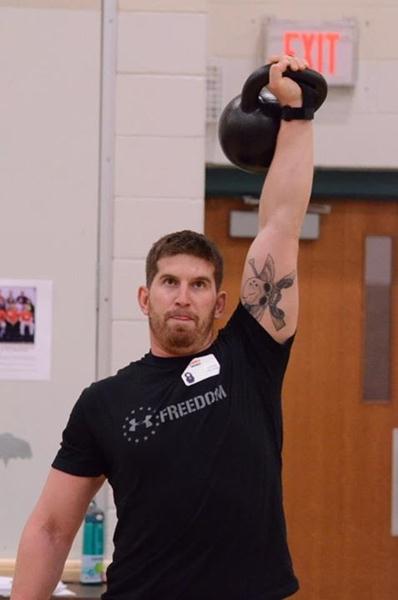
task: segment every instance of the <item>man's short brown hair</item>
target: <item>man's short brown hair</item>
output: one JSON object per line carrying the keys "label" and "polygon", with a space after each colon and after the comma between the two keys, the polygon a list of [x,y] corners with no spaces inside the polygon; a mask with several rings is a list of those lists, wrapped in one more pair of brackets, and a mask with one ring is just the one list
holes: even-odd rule
{"label": "man's short brown hair", "polygon": [[197,257],[207,261],[214,266],[214,278],[217,291],[220,288],[223,276],[223,259],[216,245],[204,235],[190,230],[185,230],[173,233],[164,236],[154,243],[149,252],[146,259],[146,286],[150,286],[158,270],[158,260],[167,256],[174,256],[180,254],[185,254]]}

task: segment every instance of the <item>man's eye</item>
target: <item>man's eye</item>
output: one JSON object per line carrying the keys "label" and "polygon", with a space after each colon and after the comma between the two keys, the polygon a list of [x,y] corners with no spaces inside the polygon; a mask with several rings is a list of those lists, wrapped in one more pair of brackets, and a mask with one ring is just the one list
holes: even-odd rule
{"label": "man's eye", "polygon": [[194,282],[194,287],[200,288],[204,288],[206,286],[206,282],[202,280],[201,280]]}
{"label": "man's eye", "polygon": [[169,286],[172,286],[176,284],[176,280],[172,278],[165,278],[164,281],[165,284]]}

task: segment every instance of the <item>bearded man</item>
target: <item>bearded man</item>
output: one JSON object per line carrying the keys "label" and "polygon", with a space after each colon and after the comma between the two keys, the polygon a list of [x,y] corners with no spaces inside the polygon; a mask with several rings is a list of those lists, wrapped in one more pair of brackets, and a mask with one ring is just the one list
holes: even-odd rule
{"label": "bearded man", "polygon": [[[148,316],[150,332],[150,352],[112,376],[85,389],[73,409],[44,491],[23,533],[19,551],[12,600],[43,600],[49,597],[61,575],[63,564],[90,501],[107,478],[113,490],[118,520],[114,537],[115,552],[107,573],[107,588],[103,600],[280,600],[294,594],[298,588],[288,548],[282,501],[281,470],[282,423],[281,412],[281,388],[298,317],[298,286],[296,272],[299,236],[310,195],[313,171],[312,126],[309,120],[294,120],[281,122],[276,150],[263,187],[259,211],[259,232],[250,248],[243,271],[240,302],[225,328],[215,337],[213,323],[224,311],[225,295],[221,288],[223,260],[213,243],[200,234],[188,230],[167,235],[153,245],[146,262],[146,285],[139,288],[138,300],[143,313]],[[305,61],[287,56],[275,59],[270,70],[270,88],[282,106],[302,107],[301,90],[293,80],[281,76],[288,67],[294,70],[307,68]]]}

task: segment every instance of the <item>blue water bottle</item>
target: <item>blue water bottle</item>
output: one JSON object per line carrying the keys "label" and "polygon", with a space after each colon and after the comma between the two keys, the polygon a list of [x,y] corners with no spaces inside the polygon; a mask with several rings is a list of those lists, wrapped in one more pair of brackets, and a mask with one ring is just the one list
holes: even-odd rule
{"label": "blue water bottle", "polygon": [[81,565],[80,582],[84,584],[101,584],[103,581],[103,576],[104,566],[103,562],[104,540],[104,512],[98,508],[94,500],[91,501],[84,519],[83,537],[82,561]]}

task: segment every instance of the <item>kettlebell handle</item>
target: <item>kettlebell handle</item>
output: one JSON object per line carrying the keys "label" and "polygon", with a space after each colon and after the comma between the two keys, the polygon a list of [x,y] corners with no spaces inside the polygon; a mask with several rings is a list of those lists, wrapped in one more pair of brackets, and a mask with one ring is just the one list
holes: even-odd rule
{"label": "kettlebell handle", "polygon": [[[262,88],[268,85],[271,64],[267,64],[254,71],[248,78],[244,84],[241,96],[241,107],[244,112],[251,112],[255,111],[259,104],[259,96]],[[288,77],[294,81],[302,88],[303,84],[309,87],[315,92],[314,97],[314,110],[316,110],[321,106],[325,99],[327,94],[327,85],[325,79],[317,72],[308,68],[302,71],[293,71],[288,68],[282,75]]]}

